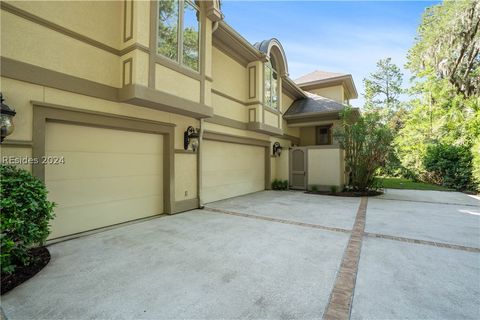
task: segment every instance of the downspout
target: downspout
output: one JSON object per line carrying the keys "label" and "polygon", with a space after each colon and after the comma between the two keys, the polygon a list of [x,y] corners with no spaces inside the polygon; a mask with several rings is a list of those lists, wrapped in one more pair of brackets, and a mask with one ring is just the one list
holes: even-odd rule
{"label": "downspout", "polygon": [[200,128],[199,129],[199,143],[197,151],[197,183],[198,203],[198,207],[201,209],[205,208],[204,207],[202,197],[202,153],[203,131],[203,124],[204,120],[202,117],[199,121]]}

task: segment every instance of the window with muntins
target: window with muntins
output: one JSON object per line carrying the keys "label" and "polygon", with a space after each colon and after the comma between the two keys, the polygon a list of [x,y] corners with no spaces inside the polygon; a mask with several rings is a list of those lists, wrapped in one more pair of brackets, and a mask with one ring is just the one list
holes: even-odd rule
{"label": "window with muntins", "polygon": [[198,7],[194,2],[186,0],[160,0],[158,3],[158,23],[157,46],[157,53],[179,63],[180,64],[196,71],[199,71],[199,54],[200,38],[199,34],[200,26],[200,12]]}
{"label": "window with muntins", "polygon": [[270,60],[264,63],[265,67],[264,74],[265,78],[264,85],[264,102],[266,106],[274,109],[278,110],[278,74],[276,70],[275,60],[272,56]]}

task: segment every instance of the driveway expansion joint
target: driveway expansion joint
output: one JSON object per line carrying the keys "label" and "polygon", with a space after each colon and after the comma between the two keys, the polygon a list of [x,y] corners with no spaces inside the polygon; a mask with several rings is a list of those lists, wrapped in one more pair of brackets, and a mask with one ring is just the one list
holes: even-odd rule
{"label": "driveway expansion joint", "polygon": [[404,242],[413,244],[417,244],[433,246],[443,248],[447,248],[457,250],[480,253],[480,248],[458,245],[432,241],[416,239],[389,235],[374,233],[364,232],[364,236],[375,238],[387,239],[390,240]]}
{"label": "driveway expansion joint", "polygon": [[323,319],[328,320],[349,319],[350,317],[353,298],[354,293],[360,255],[365,226],[368,198],[362,197],[357,213],[353,229],[342,259],[342,261],[331,293],[330,298],[323,316]]}
{"label": "driveway expansion joint", "polygon": [[350,233],[353,231],[342,228],[330,227],[322,225],[307,223],[288,220],[263,216],[250,214],[231,211],[221,209],[213,208],[205,206],[204,209],[205,210],[217,213],[221,213],[229,215],[255,219],[286,224],[317,229],[328,231],[338,232],[345,233]]}

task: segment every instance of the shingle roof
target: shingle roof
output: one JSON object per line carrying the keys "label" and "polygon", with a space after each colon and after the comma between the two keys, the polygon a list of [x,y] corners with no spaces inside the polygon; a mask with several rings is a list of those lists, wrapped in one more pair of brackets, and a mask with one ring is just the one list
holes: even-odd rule
{"label": "shingle roof", "polygon": [[323,80],[333,78],[345,76],[348,76],[348,74],[340,73],[329,72],[325,71],[316,70],[312,72],[302,76],[294,81],[296,82],[294,83],[299,84],[309,83],[311,82]]}
{"label": "shingle roof", "polygon": [[346,106],[342,104],[328,98],[307,92],[306,91],[307,98],[301,99],[294,101],[284,115],[285,119],[294,116],[298,116],[304,114],[309,114],[328,113],[337,111],[338,112],[344,109]]}

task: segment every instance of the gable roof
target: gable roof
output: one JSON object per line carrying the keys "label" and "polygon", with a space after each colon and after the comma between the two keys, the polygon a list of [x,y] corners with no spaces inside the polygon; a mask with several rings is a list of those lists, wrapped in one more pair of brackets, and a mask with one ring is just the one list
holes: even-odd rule
{"label": "gable roof", "polygon": [[311,115],[317,115],[334,113],[338,113],[343,110],[346,106],[342,104],[328,98],[307,92],[306,93],[307,97],[306,98],[295,100],[286,112],[285,111],[284,117],[285,119],[310,116]]}
{"label": "gable roof", "polygon": [[295,80],[295,83],[302,89],[306,91],[319,88],[324,88],[333,86],[338,85],[342,85],[346,90],[347,95],[350,99],[354,99],[358,97],[358,94],[351,74],[338,73],[316,70]]}
{"label": "gable roof", "polygon": [[299,85],[311,82],[328,79],[335,78],[343,76],[348,76],[348,74],[331,72],[316,70],[314,71],[304,75],[299,78],[295,79],[295,83]]}

